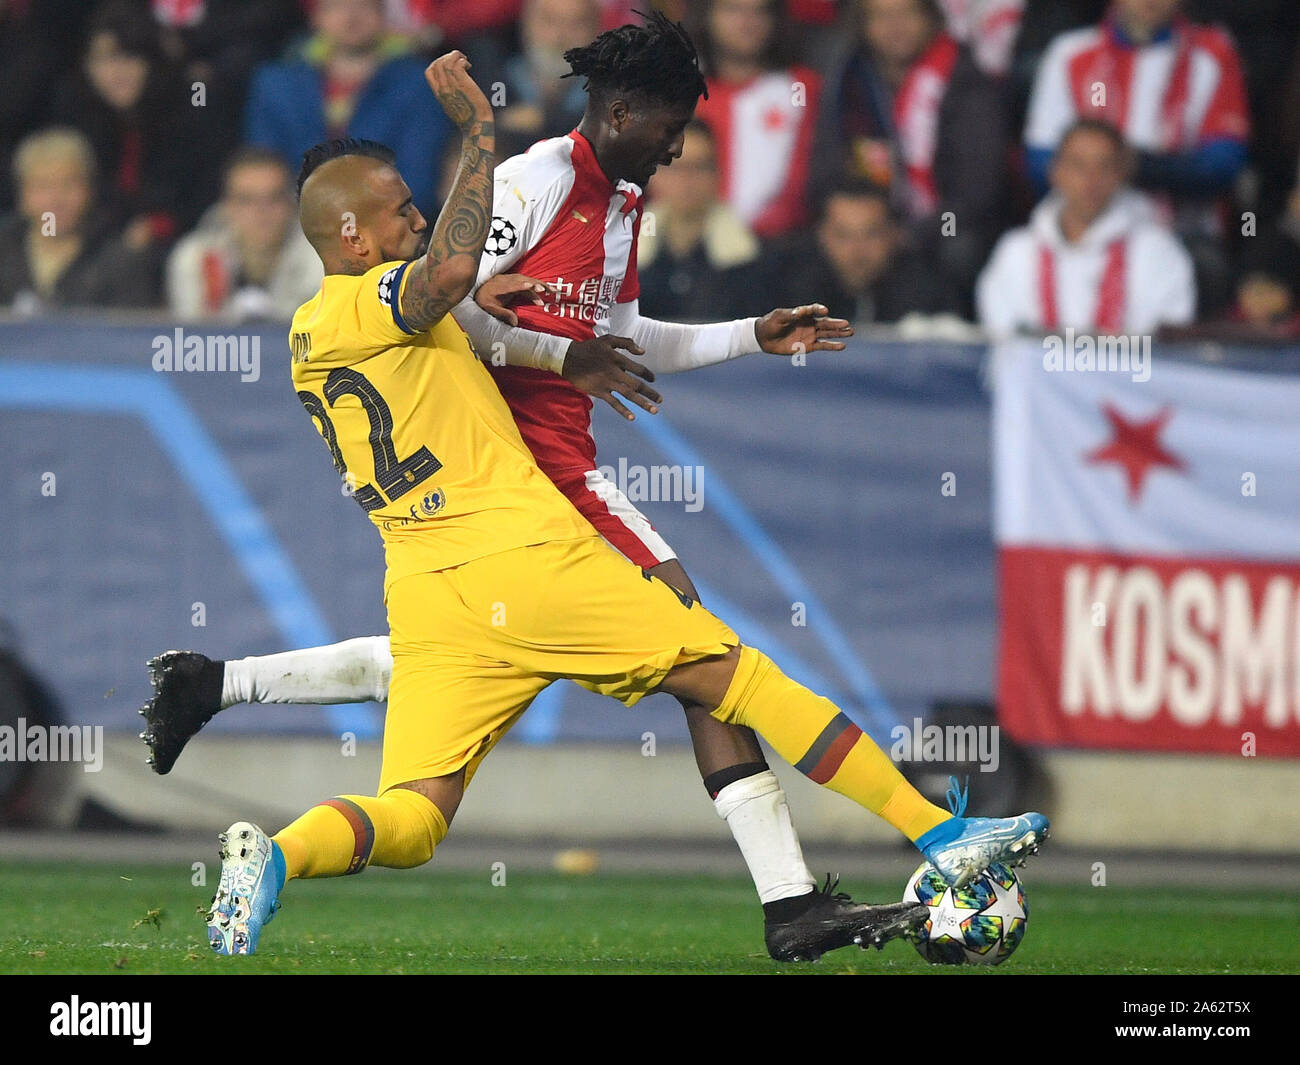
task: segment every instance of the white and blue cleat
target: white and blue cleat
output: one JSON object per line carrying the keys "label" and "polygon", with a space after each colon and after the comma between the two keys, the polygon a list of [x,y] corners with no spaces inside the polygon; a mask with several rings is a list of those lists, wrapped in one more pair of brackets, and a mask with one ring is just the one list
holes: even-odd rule
{"label": "white and blue cleat", "polygon": [[958,824],[946,823],[940,829],[958,830],[952,838],[931,843],[921,851],[949,885],[955,888],[963,887],[993,864],[1022,866],[1027,858],[1036,853],[1049,834],[1049,821],[1043,814],[1030,812],[1013,818],[953,818]]}
{"label": "white and blue cleat", "polygon": [[964,785],[951,775],[946,799],[954,816],[917,838],[916,845],[950,887],[961,889],[994,864],[1021,866],[1048,837],[1049,821],[1043,814],[1033,812],[1010,818],[967,818],[963,816],[968,801],[969,777]]}
{"label": "white and blue cleat", "polygon": [[284,880],[284,859],[270,838],[257,826],[248,822],[237,822],[219,836],[222,871],[217,891],[206,917],[211,948],[217,955],[255,954],[262,928],[271,920],[279,907],[278,894]]}

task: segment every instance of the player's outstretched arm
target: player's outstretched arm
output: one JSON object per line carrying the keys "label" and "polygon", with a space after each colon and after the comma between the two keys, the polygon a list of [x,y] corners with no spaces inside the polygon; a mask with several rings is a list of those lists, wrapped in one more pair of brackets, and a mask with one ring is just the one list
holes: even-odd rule
{"label": "player's outstretched arm", "polygon": [[713,324],[693,325],[663,322],[639,315],[639,301],[634,301],[614,306],[611,312],[611,330],[632,339],[644,351],[643,362],[654,373],[678,373],[700,368],[760,351],[784,355],[792,355],[815,351],[844,349],[843,339],[853,335],[853,329],[846,320],[829,318],[827,308],[821,305],[811,305],[790,309],[777,309],[762,317]]}
{"label": "player's outstretched arm", "polygon": [[470,62],[461,52],[453,51],[431,63],[425,73],[427,82],[447,115],[463,134],[461,158],[454,186],[437,219],[426,254],[411,265],[401,295],[401,313],[412,330],[424,330],[440,320],[468,295],[474,286],[492,212],[495,141],[493,113],[490,103],[469,74]]}
{"label": "player's outstretched arm", "polygon": [[831,318],[826,305],[814,304],[790,309],[782,308],[771,311],[755,323],[755,334],[762,351],[773,354],[792,355],[815,351],[839,351],[845,349],[844,339],[853,336],[854,330],[847,320]]}

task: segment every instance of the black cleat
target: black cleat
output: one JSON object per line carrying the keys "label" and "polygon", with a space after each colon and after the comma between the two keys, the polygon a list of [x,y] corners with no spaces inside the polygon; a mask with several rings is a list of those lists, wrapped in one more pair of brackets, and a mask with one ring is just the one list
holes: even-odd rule
{"label": "black cleat", "polygon": [[139,736],[151,752],[147,762],[156,773],[163,776],[170,771],[188,741],[219,711],[224,675],[224,663],[195,652],[172,650],[155,657],[147,663],[155,695],[138,713],[145,718],[146,728]]}
{"label": "black cleat", "polygon": [[908,934],[924,925],[929,909],[922,903],[898,903],[875,905],[855,903],[848,894],[834,892],[838,879],[833,883],[828,875],[826,884],[818,891],[806,910],[798,916],[786,922],[768,922],[764,933],[769,956],[778,961],[815,961],[828,951],[855,944],[865,949],[871,945],[881,949],[885,942]]}

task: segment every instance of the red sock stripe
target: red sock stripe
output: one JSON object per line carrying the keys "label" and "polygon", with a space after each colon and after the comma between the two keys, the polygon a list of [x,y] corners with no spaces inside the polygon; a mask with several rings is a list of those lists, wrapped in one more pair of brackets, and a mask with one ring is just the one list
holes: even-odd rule
{"label": "red sock stripe", "polygon": [[816,783],[825,784],[835,775],[862,732],[845,714],[839,712],[826,727],[803,757],[794,766]]}
{"label": "red sock stripe", "polygon": [[835,741],[822,759],[808,776],[817,784],[826,784],[838,771],[851,749],[862,735],[862,731],[858,726],[851,724]]}
{"label": "red sock stripe", "polygon": [[345,875],[359,873],[365,868],[369,861],[374,842],[374,832],[373,823],[363,809],[348,800],[340,798],[333,798],[320,804],[334,809],[343,815],[347,820],[354,833],[354,851]]}

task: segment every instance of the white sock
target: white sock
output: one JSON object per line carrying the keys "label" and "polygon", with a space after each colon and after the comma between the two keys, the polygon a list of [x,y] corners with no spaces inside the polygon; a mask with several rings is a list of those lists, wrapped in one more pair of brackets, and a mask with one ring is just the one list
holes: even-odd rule
{"label": "white sock", "polygon": [[814,890],[816,882],[805,863],[783,790],[771,769],[729,784],[714,799],[715,809],[727,822],[746,862],[762,903],[802,895]]}
{"label": "white sock", "polygon": [[221,709],[239,703],[293,703],[321,705],[386,700],[392,669],[388,636],[374,636],[352,639],[331,645],[227,661],[225,665]]}

